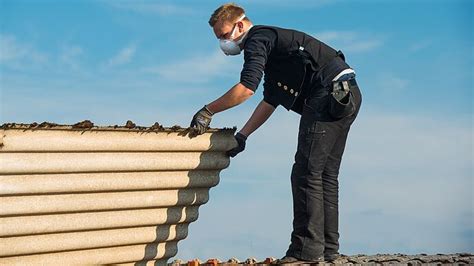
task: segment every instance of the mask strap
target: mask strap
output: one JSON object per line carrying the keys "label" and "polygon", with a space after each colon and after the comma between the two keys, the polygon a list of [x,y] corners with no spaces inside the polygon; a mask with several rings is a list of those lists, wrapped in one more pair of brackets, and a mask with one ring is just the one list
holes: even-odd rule
{"label": "mask strap", "polygon": [[[247,16],[244,14],[243,13],[236,22],[237,23],[239,22]],[[231,34],[231,37],[232,39],[235,33],[235,31],[237,28],[235,25],[234,28]]]}
{"label": "mask strap", "polygon": [[254,25],[249,25],[251,26],[247,29],[248,30],[244,32],[242,36],[237,42],[237,44],[243,43],[242,42],[243,40],[247,35],[250,30],[253,26]]}

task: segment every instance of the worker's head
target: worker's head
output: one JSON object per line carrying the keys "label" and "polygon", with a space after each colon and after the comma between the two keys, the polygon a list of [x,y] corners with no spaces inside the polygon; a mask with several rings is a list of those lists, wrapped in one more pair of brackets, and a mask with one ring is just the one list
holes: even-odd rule
{"label": "worker's head", "polygon": [[229,3],[221,6],[214,11],[209,20],[209,24],[213,29],[216,36],[220,41],[221,48],[226,55],[235,55],[240,53],[241,49],[240,45],[242,41],[252,24],[248,17],[246,17],[245,12],[243,8],[233,3]]}

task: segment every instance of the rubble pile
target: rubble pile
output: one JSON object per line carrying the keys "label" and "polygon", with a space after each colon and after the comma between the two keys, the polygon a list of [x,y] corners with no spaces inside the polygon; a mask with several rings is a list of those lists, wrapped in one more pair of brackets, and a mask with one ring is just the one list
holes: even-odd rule
{"label": "rubble pile", "polygon": [[[360,254],[348,256],[341,253],[341,257],[334,261],[330,262],[323,262],[313,265],[337,265],[341,264],[348,265],[387,265],[392,264],[415,265],[474,265],[474,255],[470,253],[441,254],[441,253],[429,255],[430,254],[421,254],[409,255],[398,253],[394,254],[384,254],[368,255]],[[274,259],[276,258],[270,257],[260,261],[255,258],[249,258],[244,261],[240,261],[236,258],[232,258],[226,261],[222,261],[218,259],[213,258],[203,262],[198,259],[187,261],[176,259],[167,265],[170,266],[189,266],[212,265],[276,265],[270,263],[276,260]]]}

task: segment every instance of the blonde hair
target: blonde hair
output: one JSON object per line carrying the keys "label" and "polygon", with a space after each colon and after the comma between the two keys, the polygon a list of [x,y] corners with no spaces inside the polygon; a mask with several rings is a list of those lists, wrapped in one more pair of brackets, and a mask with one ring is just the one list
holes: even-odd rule
{"label": "blonde hair", "polygon": [[[209,24],[212,28],[218,21],[222,21],[227,22],[227,21],[232,22],[237,19],[245,13],[245,10],[241,7],[234,3],[226,3],[221,6],[214,11],[209,20]],[[246,20],[248,21],[250,20],[246,17],[242,20]]]}

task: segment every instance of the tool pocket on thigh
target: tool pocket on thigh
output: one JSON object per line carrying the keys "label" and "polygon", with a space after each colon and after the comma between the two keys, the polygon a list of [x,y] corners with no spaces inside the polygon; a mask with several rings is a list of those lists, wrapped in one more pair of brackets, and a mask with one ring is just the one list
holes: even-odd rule
{"label": "tool pocket on thigh", "polygon": [[326,135],[326,131],[323,127],[322,125],[323,125],[321,121],[314,121],[311,126],[307,129],[306,138],[307,140],[316,141],[314,140],[319,140],[325,136]]}
{"label": "tool pocket on thigh", "polygon": [[330,95],[329,106],[329,114],[336,119],[340,119],[348,116],[354,113],[356,108],[355,103],[354,95],[350,89],[349,81],[341,81],[339,82],[332,82],[332,91]]}
{"label": "tool pocket on thigh", "polygon": [[304,113],[303,114],[301,118],[299,129],[299,136],[301,141],[306,142],[310,141],[311,140],[316,140],[323,137],[326,133],[326,130],[322,127],[322,123],[316,119],[314,113],[309,111]]}
{"label": "tool pocket on thigh", "polygon": [[295,156],[295,161],[299,164],[306,165],[311,155],[315,143],[319,143],[323,139],[326,134],[326,130],[322,129],[322,123],[316,120],[309,114],[304,114],[300,122],[299,132],[298,139],[297,152]]}

